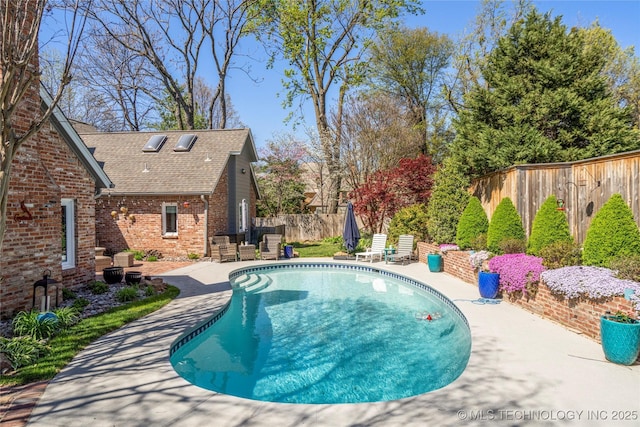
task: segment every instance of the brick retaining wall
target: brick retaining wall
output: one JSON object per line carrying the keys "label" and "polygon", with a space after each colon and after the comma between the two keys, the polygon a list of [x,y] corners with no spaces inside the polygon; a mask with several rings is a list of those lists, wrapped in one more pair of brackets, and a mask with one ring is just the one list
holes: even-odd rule
{"label": "brick retaining wall", "polygon": [[[569,300],[560,295],[553,294],[544,283],[539,283],[536,295],[528,297],[511,295],[502,299],[507,302],[520,306],[526,310],[545,318],[558,322],[564,326],[598,341],[600,340],[600,316],[607,311],[613,312],[620,311],[628,312],[633,309],[632,303],[621,296],[597,299],[578,298]],[[472,268],[469,262],[469,251],[448,251],[443,257],[444,272],[454,276],[477,287],[477,274]],[[427,254],[432,253],[439,253],[439,246],[431,243],[417,242],[419,261],[425,263]]]}

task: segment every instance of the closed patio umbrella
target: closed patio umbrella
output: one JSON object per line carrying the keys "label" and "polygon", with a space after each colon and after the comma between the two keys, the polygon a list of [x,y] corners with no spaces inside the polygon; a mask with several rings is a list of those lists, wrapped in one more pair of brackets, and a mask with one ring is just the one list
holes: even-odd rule
{"label": "closed patio umbrella", "polygon": [[360,235],[359,230],[357,225],[352,203],[348,202],[344,228],[343,235],[344,244],[348,252],[354,252],[357,246],[360,239]]}

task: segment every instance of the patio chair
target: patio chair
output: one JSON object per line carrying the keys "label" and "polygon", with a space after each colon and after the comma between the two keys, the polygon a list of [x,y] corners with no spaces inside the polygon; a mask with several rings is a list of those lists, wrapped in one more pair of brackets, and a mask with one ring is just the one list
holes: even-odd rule
{"label": "patio chair", "polygon": [[400,235],[399,238],[398,245],[396,253],[386,255],[385,263],[402,261],[402,264],[405,265],[405,260],[410,262],[413,254],[413,245],[414,235]]}
{"label": "patio chair", "polygon": [[219,262],[228,261],[237,261],[237,243],[230,243],[228,236],[215,236],[212,238],[212,242],[211,259]]}
{"label": "patio chair", "polygon": [[361,256],[364,260],[369,259],[372,264],[374,258],[378,257],[381,261],[384,254],[384,250],[386,245],[387,235],[385,234],[374,234],[372,239],[372,243],[370,248],[366,248],[366,252],[360,252],[356,253],[356,260],[357,262]]}
{"label": "patio chair", "polygon": [[273,259],[278,260],[280,256],[281,250],[282,235],[278,234],[265,234],[262,241],[259,244],[260,259]]}

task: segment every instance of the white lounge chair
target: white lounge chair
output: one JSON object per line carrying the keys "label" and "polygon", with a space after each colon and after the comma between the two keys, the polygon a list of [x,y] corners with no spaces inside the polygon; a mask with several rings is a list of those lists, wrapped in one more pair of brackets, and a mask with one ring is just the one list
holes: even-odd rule
{"label": "white lounge chair", "polygon": [[381,261],[383,256],[387,238],[387,234],[374,234],[372,239],[372,243],[370,248],[366,248],[366,252],[362,252],[356,253],[356,261],[358,261],[360,257],[363,257],[365,261],[368,257],[371,263],[376,256]]}
{"label": "white lounge chair", "polygon": [[413,251],[413,245],[414,235],[399,235],[398,246],[396,253],[386,255],[385,263],[402,261],[404,266],[406,259],[410,262],[412,257]]}

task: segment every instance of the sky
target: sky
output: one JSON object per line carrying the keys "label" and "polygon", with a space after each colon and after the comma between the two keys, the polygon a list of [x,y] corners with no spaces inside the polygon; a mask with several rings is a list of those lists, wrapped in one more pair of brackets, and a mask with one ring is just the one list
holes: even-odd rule
{"label": "sky", "polygon": [[[277,67],[267,71],[262,63],[252,63],[252,73],[260,78],[260,82],[255,82],[241,74],[230,76],[228,83],[228,89],[233,104],[243,123],[251,129],[258,150],[280,133],[293,133],[301,137],[305,134],[301,126],[294,130],[291,123],[285,124],[284,121],[291,111],[282,108],[284,93],[282,86],[282,68]],[[552,16],[562,15],[562,23],[570,28],[574,26],[586,27],[598,19],[601,27],[609,29],[622,47],[636,46],[636,57],[640,48],[640,0],[612,1],[601,0],[595,1],[548,1],[534,1],[539,12],[551,12]],[[476,1],[458,0],[441,1],[423,0],[423,6],[425,13],[422,17],[411,16],[404,20],[408,27],[426,26],[430,31],[446,34],[455,39],[473,24],[480,2]],[[309,101],[304,109],[305,119],[308,126],[314,126],[314,115]]]}
{"label": "sky", "polygon": [[[242,123],[251,129],[256,146],[259,150],[279,134],[293,133],[301,138],[305,138],[305,125],[313,129],[315,120],[311,104],[308,100],[303,109],[305,123],[294,129],[293,124],[283,122],[292,111],[283,109],[282,103],[285,93],[282,86],[283,63],[276,63],[273,69],[267,69],[264,51],[249,37],[239,46],[236,62],[240,65],[250,65],[251,77],[239,70],[231,70],[228,76],[227,91]],[[541,13],[551,12],[554,17],[561,14],[563,24],[570,28],[575,26],[586,27],[597,20],[603,28],[609,29],[622,47],[636,46],[636,57],[640,50],[640,0],[595,0],[567,1],[548,0],[533,2]],[[407,16],[403,20],[407,27],[425,27],[432,31],[449,35],[454,40],[459,39],[462,34],[470,30],[480,5],[480,1],[462,0],[423,0],[422,3],[425,14],[421,16]],[[50,38],[60,21],[44,21],[40,36],[41,41]]]}

